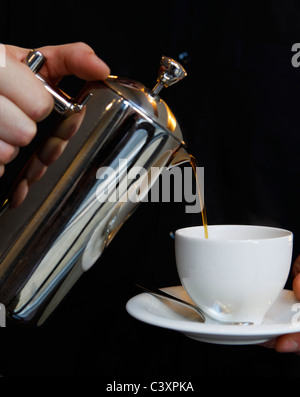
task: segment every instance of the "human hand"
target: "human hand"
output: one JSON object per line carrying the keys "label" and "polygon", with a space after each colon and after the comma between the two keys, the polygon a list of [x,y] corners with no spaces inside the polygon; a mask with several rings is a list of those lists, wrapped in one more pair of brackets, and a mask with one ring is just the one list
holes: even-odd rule
{"label": "human hand", "polygon": [[[28,145],[35,136],[37,129],[36,123],[46,118],[52,110],[54,104],[52,96],[48,93],[43,84],[23,62],[29,53],[29,49],[6,45],[5,50],[5,67],[0,67],[0,177],[4,174],[6,165],[18,155],[19,147]],[[109,75],[109,69],[105,63],[95,55],[94,51],[87,45],[83,43],[74,43],[57,46],[47,46],[39,49],[47,60],[41,71],[42,75],[53,84],[57,84],[63,76],[73,74],[84,80],[103,80]],[[25,199],[30,185],[42,177],[48,166],[60,156],[70,138],[78,128],[83,118],[83,112],[73,116],[75,123],[69,123],[72,128],[60,129],[55,135],[48,138],[43,146],[34,157],[28,166],[11,199],[11,207],[16,207]]]}
{"label": "human hand", "polygon": [[[276,351],[284,353],[289,353],[293,352],[300,355],[300,332],[283,335],[262,345],[269,348],[275,348]],[[293,265],[292,272],[294,278],[293,281],[293,289],[296,299],[300,301],[300,254],[296,259]]]}

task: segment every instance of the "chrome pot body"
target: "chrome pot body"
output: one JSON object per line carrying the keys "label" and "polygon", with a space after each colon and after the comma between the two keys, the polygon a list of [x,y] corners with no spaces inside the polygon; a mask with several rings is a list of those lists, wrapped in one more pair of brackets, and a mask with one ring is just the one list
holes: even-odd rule
{"label": "chrome pot body", "polygon": [[[40,325],[45,321],[81,275],[93,265],[150,188],[148,177],[152,167],[160,168],[185,161],[189,159],[184,149],[181,132],[174,116],[168,107],[157,95],[158,87],[154,91],[149,91],[139,83],[125,79],[110,77],[106,81],[87,83],[76,99],[76,103],[84,103],[85,107],[73,112],[68,108],[68,117],[63,116],[58,128],[66,128],[72,123],[76,123],[80,117],[80,127],[69,143],[60,159],[49,168],[45,176],[30,189],[29,196],[19,208],[13,210],[8,209],[0,216],[0,302],[5,305],[7,316],[19,324]],[[136,175],[128,177],[133,170],[144,170]],[[151,184],[158,175],[151,175]]]}

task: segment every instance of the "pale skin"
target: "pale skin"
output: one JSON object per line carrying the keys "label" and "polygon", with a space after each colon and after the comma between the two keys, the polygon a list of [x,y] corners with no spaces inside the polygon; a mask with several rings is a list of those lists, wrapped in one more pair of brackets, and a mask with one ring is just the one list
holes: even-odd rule
{"label": "pale skin", "polygon": [[[6,61],[5,67],[0,67],[0,178],[5,173],[5,165],[12,161],[18,154],[19,148],[28,145],[37,133],[37,123],[47,117],[53,109],[54,103],[52,96],[47,92],[43,85],[23,62],[28,53],[29,49],[6,45],[5,49]],[[62,77],[68,75],[75,75],[84,80],[104,80],[109,74],[109,68],[94,52],[86,43],[74,43],[56,46],[46,46],[39,49],[47,60],[40,73],[55,85]],[[82,115],[78,115],[76,124],[76,119],[71,128],[66,129],[62,128],[55,135],[48,138],[43,146],[32,160],[14,193],[11,202],[11,207],[15,207],[21,204],[27,195],[29,186],[41,178],[46,171],[48,166],[60,156],[69,140],[82,120]]]}
{"label": "pale skin", "polygon": [[[279,337],[264,344],[265,347],[271,348],[275,348],[276,351],[283,353],[295,353],[300,355],[300,333],[293,333],[291,334],[283,335]],[[296,299],[300,301],[300,254],[296,259],[293,265],[292,269],[294,278],[293,281],[293,289]]]}

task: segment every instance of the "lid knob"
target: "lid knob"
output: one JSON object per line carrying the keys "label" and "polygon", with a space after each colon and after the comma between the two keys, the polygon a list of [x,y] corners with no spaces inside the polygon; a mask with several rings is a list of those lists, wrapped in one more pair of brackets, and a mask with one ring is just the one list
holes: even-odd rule
{"label": "lid knob", "polygon": [[181,64],[171,58],[164,56],[162,56],[160,63],[159,73],[158,74],[157,83],[153,89],[151,95],[155,96],[161,91],[163,87],[168,87],[173,84],[183,79],[187,74],[185,70]]}

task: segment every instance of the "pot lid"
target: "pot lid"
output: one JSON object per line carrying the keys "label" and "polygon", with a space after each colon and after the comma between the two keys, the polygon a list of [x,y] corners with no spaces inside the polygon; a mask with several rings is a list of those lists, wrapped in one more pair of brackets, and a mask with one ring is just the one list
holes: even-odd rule
{"label": "pot lid", "polygon": [[163,87],[167,87],[183,79],[187,74],[183,67],[179,63],[168,57],[163,56],[161,60],[157,79],[157,83],[152,90],[147,89],[144,85],[136,81],[115,76],[109,76],[104,82],[107,86],[130,103],[131,106],[135,107],[138,111],[142,112],[144,116],[148,117],[164,129],[169,131],[178,139],[182,142],[183,139],[181,130],[175,117],[166,103],[160,98],[158,94],[162,89]]}

